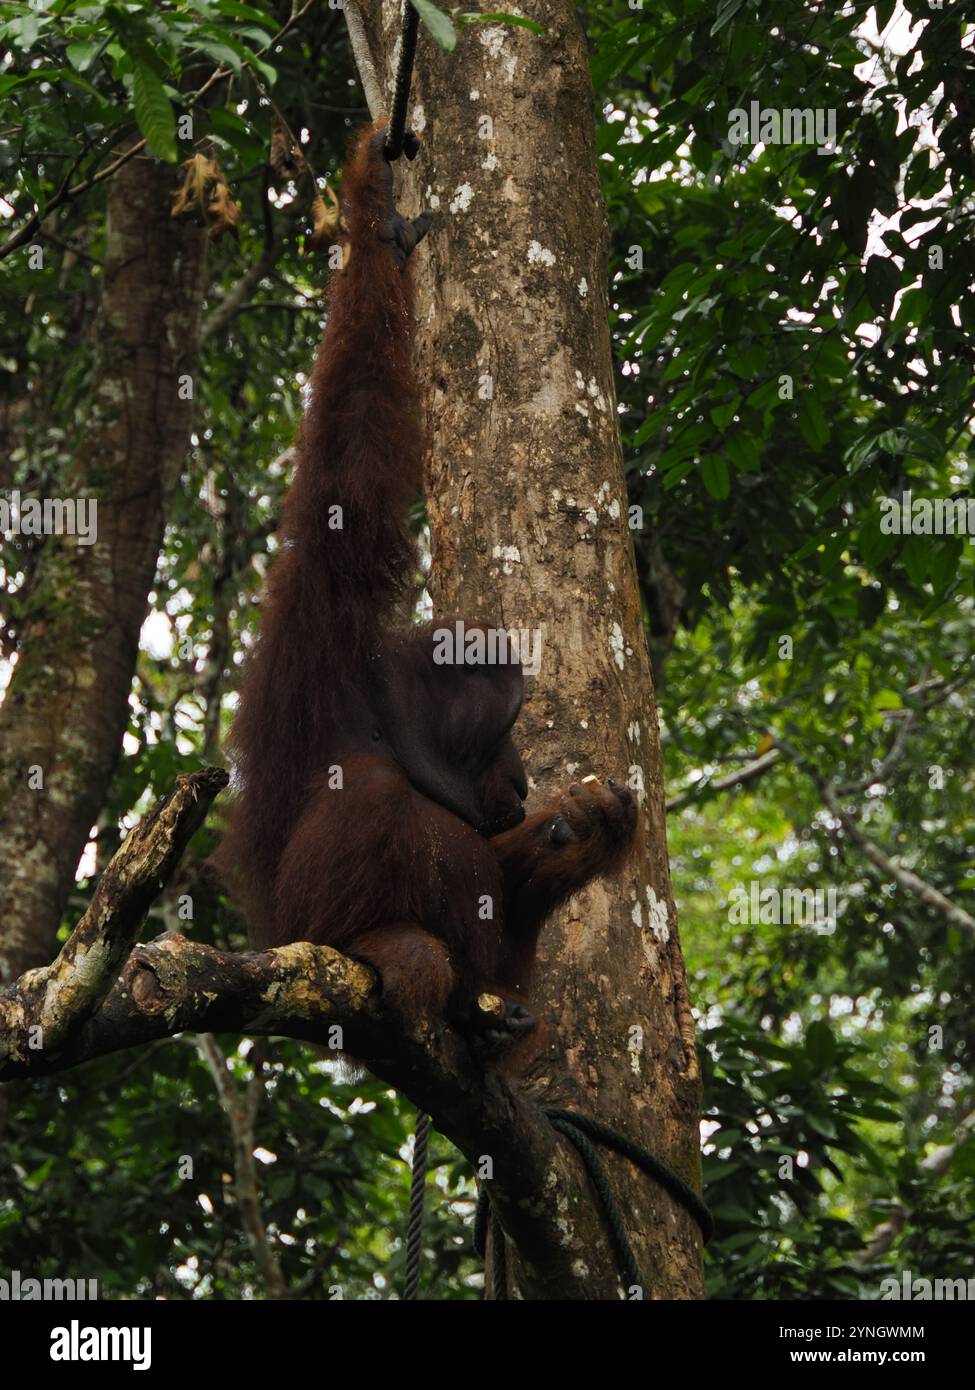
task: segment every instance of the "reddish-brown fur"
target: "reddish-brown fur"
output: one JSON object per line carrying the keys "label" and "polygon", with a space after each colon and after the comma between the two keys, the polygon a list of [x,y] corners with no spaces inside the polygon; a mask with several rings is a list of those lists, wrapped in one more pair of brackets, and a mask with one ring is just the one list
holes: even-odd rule
{"label": "reddish-brown fur", "polygon": [[[402,271],[380,232],[390,224],[389,174],[373,132],[365,131],[356,144],[341,187],[351,251],[348,267],[332,276],[327,330],[312,375],[310,401],[298,439],[296,475],[284,506],[281,552],[272,566],[258,643],[246,666],[232,743],[241,793],[220,858],[247,886],[255,937],[264,946],[304,939],[331,945],[378,968],[387,1001],[407,1012],[449,1011],[457,1023],[475,1025],[475,995],[488,989],[516,999],[527,991],[539,925],[555,906],[595,875],[615,869],[632,841],[637,811],[627,790],[614,785],[579,784],[539,813],[523,820],[524,774],[509,733],[522,699],[519,666],[437,666],[432,657],[431,629],[410,622],[409,605],[419,567],[404,518],[420,484],[422,442],[412,361],[413,296],[409,264]],[[330,507],[342,507],[342,529],[329,527]]]}

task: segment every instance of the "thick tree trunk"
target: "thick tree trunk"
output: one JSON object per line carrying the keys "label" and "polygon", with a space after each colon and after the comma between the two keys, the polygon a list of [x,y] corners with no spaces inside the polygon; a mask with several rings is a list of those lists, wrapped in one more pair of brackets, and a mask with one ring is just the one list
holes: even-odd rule
{"label": "thick tree trunk", "polygon": [[[429,388],[427,412],[432,444],[427,481],[433,552],[431,584],[435,611],[543,633],[542,661],[516,732],[537,799],[591,772],[644,781],[641,851],[617,882],[598,884],[575,898],[543,938],[535,999],[559,1033],[530,1082],[541,1101],[575,1103],[643,1143],[696,1185],[699,1178],[699,1077],[687,985],[669,879],[656,711],[627,514],[607,314],[605,214],[597,178],[593,102],[585,42],[570,0],[535,0],[528,13],[546,28],[543,36],[495,23],[466,27],[453,54],[443,55],[422,30],[410,118],[425,142],[415,166],[402,174],[404,211],[432,205],[439,220],[418,256],[420,371]],[[604,1160],[645,1282],[642,1297],[696,1298],[702,1294],[701,1238],[691,1218],[630,1164],[607,1153]],[[547,1297],[618,1297],[619,1279],[604,1232],[570,1288],[557,1280]],[[390,80],[399,26],[398,5],[372,0],[364,9],[378,68]],[[515,1251],[511,1274],[514,1296],[542,1297],[536,1280],[524,1280]]]}
{"label": "thick tree trunk", "polygon": [[169,216],[174,170],[137,156],[112,179],[108,202],[106,247],[89,416],[63,488],[67,497],[97,499],[97,541],[84,547],[69,535],[46,538],[37,566],[28,611],[21,626],[18,658],[0,716],[0,982],[49,959],[53,940],[88,833],[104,799],[121,744],[137,647],[164,529],[167,504],[185,455],[193,405],[186,385],[193,366],[205,263],[205,229]]}

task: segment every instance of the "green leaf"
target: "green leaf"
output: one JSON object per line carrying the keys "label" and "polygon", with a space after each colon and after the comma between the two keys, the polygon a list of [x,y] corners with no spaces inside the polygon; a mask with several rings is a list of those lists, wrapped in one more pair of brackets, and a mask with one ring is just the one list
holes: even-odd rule
{"label": "green leaf", "polygon": [[938,538],[939,542],[933,549],[928,568],[928,576],[937,597],[943,597],[958,575],[965,544],[960,538],[945,536]]}
{"label": "green leaf", "polygon": [[865,249],[869,224],[875,205],[874,172],[870,165],[862,164],[853,174],[841,176],[833,191],[832,198],[841,231],[847,243],[859,256]]}
{"label": "green leaf", "polygon": [[878,313],[886,315],[890,312],[895,294],[901,285],[901,274],[895,262],[890,258],[873,255],[867,261],[865,273],[867,296],[871,305]]}
{"label": "green leaf", "polygon": [[764,374],[767,368],[768,354],[767,349],[762,343],[751,341],[744,344],[730,360],[731,369],[736,375],[752,381]]}
{"label": "green leaf", "polygon": [[255,7],[232,0],[218,0],[216,8],[219,13],[237,19],[253,22],[265,30],[269,36],[273,34],[277,27],[273,18]]}
{"label": "green leaf", "polygon": [[73,68],[80,72],[85,71],[98,51],[102,46],[101,42],[92,39],[67,44],[65,51],[69,62]]}
{"label": "green leaf", "polygon": [[434,40],[443,51],[450,52],[455,48],[457,40],[457,32],[450,18],[428,0],[410,0]]}
{"label": "green leaf", "polygon": [[737,471],[743,473],[749,473],[757,471],[760,465],[760,455],[758,447],[753,438],[743,432],[739,432],[728,437],[725,442],[725,448]]}
{"label": "green leaf", "polygon": [[41,27],[48,23],[48,18],[34,14],[28,13],[8,21],[4,28],[5,37],[18,47],[27,50],[33,47],[37,40]]}
{"label": "green leaf", "polygon": [[240,54],[229,45],[211,37],[206,36],[197,38],[195,46],[215,60],[219,66],[226,66],[239,77],[242,67],[242,59]]}
{"label": "green leaf", "polygon": [[848,537],[845,531],[841,530],[826,539],[822,544],[822,548],[819,553],[819,569],[821,574],[826,574],[833,569],[848,545]]}
{"label": "green leaf", "polygon": [[731,425],[741,403],[741,396],[736,396],[732,402],[716,405],[710,410],[710,418],[717,428],[723,431]]}
{"label": "green leaf", "polygon": [[869,568],[874,568],[897,548],[901,538],[891,533],[881,531],[879,516],[864,518],[860,526],[858,540],[859,551],[864,562]]}
{"label": "green leaf", "polygon": [[836,1139],[838,1135],[836,1124],[828,1112],[822,1109],[809,1108],[806,1112],[806,1118],[811,1129],[828,1139]]}
{"label": "green leaf", "polygon": [[712,37],[728,25],[744,4],[744,0],[722,0],[715,20],[709,32]]}
{"label": "green leaf", "polygon": [[730,495],[730,479],[728,467],[723,456],[719,454],[709,454],[702,460],[701,473],[702,480],[706,489],[711,496],[718,500],[725,500]]}
{"label": "green leaf", "polygon": [[916,154],[909,165],[905,178],[904,187],[905,197],[909,199],[916,197],[930,176],[932,169],[932,163],[930,151],[925,148]]}
{"label": "green leaf", "polygon": [[778,376],[771,378],[757,387],[747,396],[747,404],[754,409],[758,410],[767,409],[775,409],[784,403],[780,391],[781,390]]}
{"label": "green leaf", "polygon": [[167,162],[175,163],[178,158],[174,110],[161,81],[147,65],[137,61],[133,66],[133,105],[140,130],[154,153]]}
{"label": "green leaf", "polygon": [[216,108],[206,114],[215,136],[224,141],[246,160],[251,161],[261,157],[265,150],[265,142],[261,136],[255,132],[249,124],[236,113],[222,108]]}
{"label": "green leaf", "polygon": [[934,550],[941,538],[917,535],[908,537],[901,551],[901,560],[912,582],[919,587],[927,580]]}
{"label": "green leaf", "polygon": [[823,449],[829,439],[829,427],[818,399],[810,391],[806,391],[799,397],[798,422],[801,433],[812,449],[817,452]]}
{"label": "green leaf", "polygon": [[466,24],[480,22],[487,22],[506,23],[511,25],[525,28],[542,35],[547,32],[544,25],[528,18],[506,12],[472,13],[463,13],[459,18],[459,22]]}
{"label": "green leaf", "polygon": [[807,1028],[805,1036],[805,1053],[818,1073],[824,1071],[834,1059],[836,1052],[836,1042],[831,1030],[825,1022],[815,1021]]}
{"label": "green leaf", "polygon": [[268,88],[274,87],[279,75],[277,69],[253,53],[248,50],[244,62],[257,73]]}

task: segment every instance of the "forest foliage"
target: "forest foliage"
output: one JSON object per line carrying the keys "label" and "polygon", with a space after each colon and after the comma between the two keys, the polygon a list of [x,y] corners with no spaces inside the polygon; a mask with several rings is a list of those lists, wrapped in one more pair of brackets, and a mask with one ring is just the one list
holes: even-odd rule
{"label": "forest foliage", "polygon": [[[973,1036],[975,969],[972,538],[895,532],[884,528],[883,498],[968,498],[975,343],[975,48],[961,2],[817,0],[616,0],[579,5],[590,46],[603,184],[609,219],[612,328],[631,515],[664,732],[671,862],[705,1068],[704,1175],[719,1231],[706,1260],[710,1292],[725,1297],[877,1297],[885,1275],[957,1276],[970,1258],[975,1190]],[[211,758],[214,725],[232,710],[232,684],[211,679],[250,635],[319,326],[321,263],[309,250],[306,177],[266,171],[274,128],[283,119],[317,176],[334,179],[350,128],[366,116],[339,9],[314,5],[276,42],[293,6],[224,0],[7,3],[0,19],[0,241],[29,224],[32,233],[0,263],[0,482],[25,494],[58,493],[89,404],[92,322],[99,295],[106,183],[69,197],[133,131],[174,165],[204,139],[240,212],[234,233],[212,240],[204,324],[245,270],[264,256],[267,271],[242,309],[203,338],[192,448],[173,504],[133,685],[125,747],[62,929],[74,921],[119,833],[184,770]],[[233,1202],[231,1146],[208,1070],[189,1040],[90,1065],[21,1094],[0,1169],[0,1264],[41,1275],[75,1267],[100,1271],[105,1295],[238,1297],[261,1287]],[[376,1082],[342,1076],[296,1043],[273,1044],[257,1126],[264,1212],[288,1281],[313,1296],[386,1297],[401,1268],[412,1112]],[[440,1140],[425,1279],[435,1297],[476,1297],[479,1268],[468,1252],[473,1187],[465,1164]],[[176,923],[176,897],[192,885],[194,934],[235,947],[244,939],[204,866],[212,829],[146,926],[148,936]],[[804,107],[836,122],[828,143],[732,143],[730,112]],[[21,536],[3,539],[3,661],[8,664],[30,605],[37,546]],[[826,927],[739,918],[733,903],[756,881],[770,905],[787,890],[813,890],[836,909]],[[247,1084],[251,1046],[224,1039],[236,1081]],[[890,869],[892,862],[962,910],[953,916]],[[217,68],[226,73],[203,104],[191,102]],[[185,1152],[195,1153],[194,1181],[175,1176]]]}

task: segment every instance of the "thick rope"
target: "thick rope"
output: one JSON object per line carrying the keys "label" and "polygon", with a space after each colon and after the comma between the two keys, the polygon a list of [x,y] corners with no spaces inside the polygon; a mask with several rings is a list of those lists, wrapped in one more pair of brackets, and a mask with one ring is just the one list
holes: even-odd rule
{"label": "thick rope", "polygon": [[406,1254],[406,1273],[403,1299],[416,1300],[420,1275],[425,1187],[428,1159],[429,1138],[431,1125],[430,1116],[418,1111],[415,1130]]}
{"label": "thick rope", "polygon": [[399,61],[384,151],[387,161],[394,162],[403,153],[407,111],[418,33],[419,15],[409,0],[404,0],[403,25]]}
{"label": "thick rope", "polygon": [[616,1150],[642,1169],[679,1204],[685,1208],[699,1226],[705,1245],[709,1242],[714,1232],[713,1217],[699,1193],[666,1164],[628,1136],[592,1117],[578,1112],[549,1108],[545,1112],[553,1126],[565,1133],[564,1129],[554,1123],[557,1119],[595,1140]]}
{"label": "thick rope", "polygon": [[596,1149],[584,1133],[557,1115],[550,1114],[550,1124],[573,1144],[583,1161],[606,1224],[625,1288],[642,1287],[643,1282],[620,1211],[611,1190],[603,1167]]}
{"label": "thick rope", "polygon": [[[581,1157],[606,1224],[625,1288],[645,1287],[630,1243],[624,1221],[592,1139],[616,1150],[642,1169],[693,1217],[701,1230],[706,1245],[714,1231],[712,1216],[699,1194],[667,1165],[626,1135],[587,1115],[554,1107],[546,1107],[544,1113],[555,1130],[571,1142]],[[474,1225],[474,1251],[483,1259],[485,1251],[485,1236],[490,1222],[492,1257],[494,1271],[493,1290],[495,1299],[506,1299],[505,1249],[504,1235],[493,1209],[486,1185],[481,1185]]]}
{"label": "thick rope", "polygon": [[495,1301],[505,1301],[507,1297],[507,1262],[506,1239],[500,1220],[492,1206],[490,1228],[491,1232],[492,1292]]}

